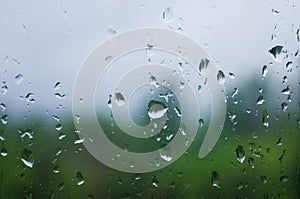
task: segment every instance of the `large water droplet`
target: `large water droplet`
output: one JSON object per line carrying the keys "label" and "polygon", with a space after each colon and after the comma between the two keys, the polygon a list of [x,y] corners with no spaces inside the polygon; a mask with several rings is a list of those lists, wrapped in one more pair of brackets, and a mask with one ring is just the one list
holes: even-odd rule
{"label": "large water droplet", "polygon": [[220,188],[220,175],[215,171],[213,171],[211,175],[211,182],[213,187]]}
{"label": "large water droplet", "polygon": [[125,99],[123,95],[121,94],[123,93],[117,92],[115,94],[115,101],[117,105],[121,107],[121,106],[125,105]]}
{"label": "large water droplet", "polygon": [[21,154],[21,160],[24,164],[25,165],[30,168],[32,168],[34,164],[34,160],[32,151],[28,150],[29,149],[24,149]]}
{"label": "large water droplet", "polygon": [[243,148],[243,146],[239,145],[238,146],[235,151],[237,159],[240,163],[243,163],[245,159],[245,152]]}
{"label": "large water droplet", "polygon": [[151,119],[157,119],[163,117],[166,112],[167,112],[168,108],[167,108],[161,104],[157,102],[152,101],[152,102],[149,103],[149,107],[148,114]]}
{"label": "large water droplet", "polygon": [[167,9],[166,7],[162,14],[162,17],[165,23],[172,23],[174,19],[174,15],[173,10],[171,7],[167,7]]}

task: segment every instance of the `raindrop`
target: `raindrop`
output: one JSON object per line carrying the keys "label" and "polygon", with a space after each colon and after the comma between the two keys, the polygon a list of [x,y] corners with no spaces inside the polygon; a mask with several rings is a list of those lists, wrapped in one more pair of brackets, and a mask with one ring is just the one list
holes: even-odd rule
{"label": "raindrop", "polygon": [[168,108],[165,107],[161,104],[154,101],[152,101],[149,103],[149,107],[150,107],[148,111],[148,114],[151,119],[157,119],[163,117],[166,112],[167,112]]}
{"label": "raindrop", "polygon": [[28,150],[29,149],[24,149],[21,154],[21,160],[24,164],[25,165],[30,168],[32,168],[34,164],[34,160],[32,151]]}
{"label": "raindrop", "polygon": [[287,81],[287,76],[284,76],[283,78],[282,85],[286,83]]}
{"label": "raindrop", "polygon": [[157,87],[159,87],[159,85],[155,77],[151,75],[149,78],[150,82],[150,85]]}
{"label": "raindrop", "polygon": [[300,28],[298,29],[297,30],[296,35],[297,37],[297,41],[300,42]]}
{"label": "raindrop", "polygon": [[3,81],[2,84],[3,84],[1,88],[2,94],[5,95],[8,91],[8,86],[7,86],[5,81]]}
{"label": "raindrop", "polygon": [[169,154],[164,154],[160,153],[160,157],[164,160],[168,162],[169,162],[173,159],[172,156],[168,155]]}
{"label": "raindrop", "polygon": [[269,52],[273,57],[275,60],[276,61],[281,61],[279,60],[279,56],[283,51],[283,46],[278,45],[276,46],[275,46],[269,50]]}
{"label": "raindrop", "polygon": [[234,79],[235,78],[235,74],[231,72],[229,72],[229,77],[230,79]]}
{"label": "raindrop", "polygon": [[156,178],[155,175],[152,180],[152,181],[151,185],[156,188],[159,186],[159,182]]}
{"label": "raindrop", "polygon": [[288,104],[285,102],[284,101],[281,105],[281,107],[282,111],[286,111],[288,107]]}
{"label": "raindrop", "polygon": [[239,91],[238,87],[234,88],[234,90],[231,96],[233,98],[237,95]]}
{"label": "raindrop", "polygon": [[3,125],[6,125],[8,122],[8,115],[6,114],[4,114],[1,118],[0,120]]}
{"label": "raindrop", "polygon": [[107,56],[106,55],[104,62],[105,60],[105,64],[106,64],[110,63],[113,58],[113,56],[111,55]]}
{"label": "raindrop", "polygon": [[113,29],[108,29],[107,34],[108,37],[110,37],[116,34],[118,32]]}
{"label": "raindrop", "polygon": [[16,75],[14,79],[15,79],[15,83],[17,84],[21,84],[24,78],[25,77],[21,74],[17,74],[19,75]]}
{"label": "raindrop", "polygon": [[252,168],[255,168],[255,163],[254,158],[250,157],[248,159],[248,166],[249,164],[250,168],[254,169]]}
{"label": "raindrop", "polygon": [[241,163],[243,163],[245,159],[245,150],[244,152],[243,146],[239,145],[238,145],[235,151],[237,160]]}
{"label": "raindrop", "polygon": [[269,118],[268,120],[269,116],[269,115],[267,111],[265,109],[262,114],[263,115],[263,119],[262,120],[263,124],[265,127],[269,127]]}
{"label": "raindrop", "polygon": [[55,128],[58,132],[59,131],[62,129],[62,125],[60,123],[56,125]]}
{"label": "raindrop", "polygon": [[263,78],[266,77],[267,71],[268,73],[267,66],[268,65],[264,65],[262,69],[262,76]]}
{"label": "raindrop", "polygon": [[285,95],[289,95],[290,94],[290,90],[288,85],[286,88],[281,91],[281,94]]}
{"label": "raindrop", "polygon": [[284,175],[280,177],[280,181],[283,183],[285,183],[289,181],[289,177],[285,175]]}
{"label": "raindrop", "polygon": [[203,58],[205,59],[201,59],[199,66],[199,69],[200,73],[207,69],[207,68],[209,61],[207,58]]}
{"label": "raindrop", "polygon": [[267,182],[267,177],[265,176],[261,176],[261,180],[263,184],[266,184]]}
{"label": "raindrop", "polygon": [[173,22],[174,18],[173,9],[171,7],[167,7],[167,9],[166,7],[162,14],[162,17],[165,23],[169,23]]}
{"label": "raindrop", "polygon": [[58,165],[57,165],[53,167],[53,172],[55,173],[59,173],[60,172],[59,167]]}
{"label": "raindrop", "polygon": [[280,146],[283,145],[282,138],[281,136],[276,143],[276,145]]}
{"label": "raindrop", "polygon": [[1,103],[0,106],[1,111],[4,112],[6,109],[6,105],[3,103]]}
{"label": "raindrop", "polygon": [[203,119],[199,119],[198,123],[199,121],[199,126],[202,128],[204,125],[204,120]]}
{"label": "raindrop", "polygon": [[286,67],[287,71],[290,71],[288,72],[292,71],[292,67],[293,63],[292,61],[288,61],[286,64]]}
{"label": "raindrop", "polygon": [[258,98],[256,103],[258,104],[256,105],[260,105],[264,103],[265,101],[265,100],[261,94]]}
{"label": "raindrop", "polygon": [[67,94],[62,94],[57,92],[57,93],[54,94],[57,98],[62,99],[64,99],[66,95]]}
{"label": "raindrop", "polygon": [[178,117],[182,117],[182,115],[180,109],[177,107],[175,107],[174,110]]}
{"label": "raindrop", "polygon": [[79,170],[76,174],[77,184],[79,186],[83,184],[84,184],[85,181],[81,172]]}
{"label": "raindrop", "polygon": [[125,99],[123,95],[121,94],[123,93],[117,92],[115,94],[115,100],[116,104],[120,107],[124,105],[125,105]]}
{"label": "raindrop", "polygon": [[57,90],[61,88],[61,82],[56,82],[54,86],[54,89]]}
{"label": "raindrop", "polygon": [[211,182],[213,187],[220,188],[220,175],[215,171],[213,171],[211,175]]}
{"label": "raindrop", "polygon": [[0,152],[1,156],[5,157],[6,155],[7,157],[8,153],[6,149],[4,148],[2,148]]}
{"label": "raindrop", "polygon": [[219,84],[223,85],[225,82],[225,76],[223,72],[224,71],[219,70],[217,75],[217,79],[219,83]]}
{"label": "raindrop", "polygon": [[65,186],[65,183],[61,182],[63,183],[58,184],[57,188],[58,188],[59,191],[63,190]]}

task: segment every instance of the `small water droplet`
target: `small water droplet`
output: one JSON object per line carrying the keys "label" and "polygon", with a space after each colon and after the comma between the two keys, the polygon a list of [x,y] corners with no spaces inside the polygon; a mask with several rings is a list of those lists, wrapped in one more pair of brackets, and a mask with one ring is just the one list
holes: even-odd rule
{"label": "small water droplet", "polygon": [[182,115],[180,109],[177,107],[175,107],[174,110],[178,117],[182,117]]}
{"label": "small water droplet", "polygon": [[5,95],[8,91],[8,87],[5,81],[3,81],[2,84],[1,90],[3,95]]}
{"label": "small water droplet", "polygon": [[166,7],[162,14],[162,17],[165,23],[172,23],[174,19],[174,15],[173,10],[171,7],[167,7],[167,9]]}
{"label": "small water droplet", "polygon": [[246,157],[245,156],[245,152],[243,148],[243,146],[239,145],[238,145],[235,151],[237,160],[241,163],[243,163]]}
{"label": "small water droplet", "polygon": [[156,178],[155,175],[152,180],[152,181],[151,185],[156,188],[159,187],[159,182]]}
{"label": "small water droplet", "polygon": [[248,159],[248,163],[249,167],[253,169],[254,167],[255,169],[255,162],[254,158],[250,157]]}
{"label": "small water droplet", "polygon": [[281,107],[282,111],[286,111],[288,107],[288,104],[285,102],[284,101],[281,105]]}
{"label": "small water droplet", "polygon": [[281,94],[286,95],[290,95],[290,90],[288,85],[286,88],[281,91]]}
{"label": "small water droplet", "polygon": [[118,32],[113,29],[108,29],[107,33],[107,37],[110,37],[116,34]]}
{"label": "small water droplet", "polygon": [[213,187],[220,188],[220,175],[215,171],[213,171],[211,175],[211,182]]}
{"label": "small water droplet", "polygon": [[1,111],[4,112],[6,109],[6,105],[3,103],[1,103],[0,106]]}
{"label": "small water droplet", "polygon": [[160,153],[160,157],[164,160],[168,162],[169,162],[173,159],[172,156],[169,155],[164,153],[165,154]]}
{"label": "small water droplet", "polygon": [[62,191],[64,189],[65,185],[65,183],[61,182],[63,183],[58,184],[57,188],[58,188],[59,191]]}
{"label": "small water droplet", "polygon": [[262,114],[263,115],[263,119],[262,120],[263,124],[266,128],[269,127],[269,115],[267,111],[265,109]]}
{"label": "small water droplet", "polygon": [[157,89],[159,86],[159,84],[156,79],[153,75],[150,75],[149,79],[150,83],[151,86],[155,86]]}
{"label": "small water droplet", "polygon": [[1,156],[5,157],[5,156],[9,155],[8,154],[7,150],[3,147],[0,152]]}
{"label": "small water droplet", "polygon": [[30,168],[32,168],[34,164],[34,160],[32,151],[28,150],[29,149],[24,149],[21,153],[21,160],[24,164],[26,166]]}
{"label": "small water droplet", "polygon": [[203,118],[199,119],[198,123],[199,121],[199,126],[202,128],[204,125],[204,120],[202,119]]}
{"label": "small water droplet", "polygon": [[225,76],[223,72],[224,71],[219,70],[217,75],[217,79],[219,83],[219,84],[223,85],[225,82]]}
{"label": "small water droplet", "polygon": [[285,175],[284,175],[280,177],[280,181],[283,183],[285,183],[289,181],[289,177]]}
{"label": "small water droplet", "polygon": [[85,181],[81,172],[79,170],[76,174],[77,184],[79,186],[83,184],[84,184]]}
{"label": "small water droplet", "polygon": [[0,120],[3,125],[6,125],[8,122],[8,115],[6,114],[4,114],[1,118]]}
{"label": "small water droplet", "polygon": [[63,94],[56,92],[58,93],[53,94],[56,95],[54,96],[60,99],[64,99],[66,95],[67,94]]}
{"label": "small water droplet", "polygon": [[108,55],[107,57],[106,55],[104,62],[105,60],[105,64],[109,64],[113,58],[113,56],[112,55]]}
{"label": "small water droplet", "polygon": [[199,71],[201,75],[201,71],[202,72],[206,70],[209,63],[209,60],[206,58],[202,59],[201,60],[199,66]]}
{"label": "small water droplet", "polygon": [[235,74],[231,72],[229,72],[229,77],[230,79],[234,79],[235,78]]}
{"label": "small water droplet", "polygon": [[267,69],[267,65],[264,65],[262,68],[262,76],[263,78],[266,77],[268,70]]}
{"label": "small water droplet", "polygon": [[265,101],[265,100],[262,95],[260,95],[257,100],[256,103],[258,105],[260,105],[264,103]]}
{"label": "small water droplet", "polygon": [[60,171],[60,169],[58,165],[57,165],[53,167],[53,172],[55,173],[59,173]]}
{"label": "small water droplet", "polygon": [[283,46],[278,45],[276,46],[275,46],[269,50],[269,52],[277,62],[281,62],[280,55],[283,51]]}
{"label": "small water droplet", "polygon": [[17,84],[21,84],[24,78],[25,77],[21,74],[19,74],[15,76],[15,83]]}
{"label": "small water droplet", "polygon": [[116,104],[120,107],[124,105],[125,105],[125,99],[123,95],[121,94],[123,93],[117,92],[115,94],[115,100]]}
{"label": "small water droplet", "polygon": [[282,138],[281,136],[276,143],[276,145],[280,146],[283,145]]}
{"label": "small water droplet", "polygon": [[55,128],[58,132],[59,131],[62,129],[62,125],[60,123],[56,125]]}
{"label": "small water droplet", "polygon": [[267,177],[265,176],[261,176],[261,180],[263,184],[266,184],[267,182]]}
{"label": "small water droplet", "polygon": [[54,86],[54,89],[57,90],[61,88],[61,82],[56,82]]}
{"label": "small water droplet", "polygon": [[283,78],[282,85],[286,83],[287,81],[287,76],[284,76]]}

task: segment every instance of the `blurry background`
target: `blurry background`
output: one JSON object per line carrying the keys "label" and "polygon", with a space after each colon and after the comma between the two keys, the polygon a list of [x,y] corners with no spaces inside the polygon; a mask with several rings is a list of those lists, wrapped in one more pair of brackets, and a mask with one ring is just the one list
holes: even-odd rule
{"label": "blurry background", "polygon": [[[299,105],[300,91],[299,87],[300,11],[300,2],[295,0],[257,2],[251,1],[132,1],[127,2],[119,1],[55,1],[43,2],[33,0],[25,2],[9,1],[0,1],[0,116],[1,120],[0,125],[0,198],[69,198],[136,198],[140,197],[153,198],[264,198],[300,198],[299,179],[299,162],[300,120]],[[204,159],[198,159],[199,141],[195,140],[188,152],[172,165],[162,170],[145,174],[127,174],[110,169],[100,163],[91,156],[80,142],[73,123],[71,106],[73,84],[81,64],[95,47],[106,39],[124,31],[144,27],[159,27],[177,31],[193,39],[209,53],[219,70],[223,71],[227,96],[227,119],[221,137],[214,150]]]}

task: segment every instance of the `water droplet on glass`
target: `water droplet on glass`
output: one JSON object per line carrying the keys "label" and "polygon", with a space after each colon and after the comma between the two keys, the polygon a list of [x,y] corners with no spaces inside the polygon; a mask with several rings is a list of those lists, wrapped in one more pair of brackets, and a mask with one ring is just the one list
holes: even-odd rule
{"label": "water droplet on glass", "polygon": [[276,145],[280,146],[283,145],[282,138],[281,136],[276,143]]}
{"label": "water droplet on glass", "polygon": [[159,182],[156,178],[155,175],[152,180],[152,181],[151,185],[156,188],[159,187]]}
{"label": "water droplet on glass", "polygon": [[249,167],[253,169],[254,167],[255,169],[255,162],[254,158],[250,157],[248,159],[248,163]]}
{"label": "water droplet on glass", "polygon": [[280,55],[283,51],[283,46],[278,45],[276,46],[275,46],[269,50],[269,52],[273,57],[275,60],[275,61],[279,62],[281,61],[279,55],[280,57]]}
{"label": "water droplet on glass", "polygon": [[261,180],[263,184],[266,184],[267,182],[267,177],[265,176],[261,176]]}
{"label": "water droplet on glass", "polygon": [[61,88],[61,82],[56,82],[54,86],[54,89],[57,90]]}
{"label": "water droplet on glass", "polygon": [[280,181],[283,183],[285,183],[289,181],[289,177],[285,175],[284,175],[280,177]]}
{"label": "water droplet on glass", "polygon": [[21,84],[24,78],[25,77],[21,74],[19,74],[15,76],[15,83],[17,84]]}
{"label": "water droplet on glass", "polygon": [[281,94],[286,95],[290,95],[290,90],[288,85],[286,88],[281,91]]}
{"label": "water droplet on glass", "polygon": [[8,91],[8,86],[7,86],[5,81],[3,81],[2,84],[3,84],[1,88],[2,94],[5,95]]}
{"label": "water droplet on glass", "polygon": [[149,78],[150,84],[152,86],[154,86],[158,88],[159,86],[159,85],[155,77],[151,75]]}
{"label": "water droplet on glass", "polygon": [[169,154],[164,154],[160,153],[160,157],[164,160],[168,162],[172,160],[173,159],[172,156],[168,155]]}
{"label": "water droplet on glass", "polygon": [[219,70],[217,75],[217,79],[219,83],[219,84],[223,85],[225,82],[225,76],[223,72],[224,71]]}
{"label": "water droplet on glass", "polygon": [[213,171],[211,175],[211,182],[213,187],[220,188],[220,175],[215,171]]}
{"label": "water droplet on glass", "polygon": [[67,94],[62,94],[57,92],[57,93],[54,94],[57,98],[62,99],[64,99],[66,95]]}
{"label": "water droplet on glass", "polygon": [[260,95],[257,100],[256,104],[259,105],[263,104],[265,101],[265,100],[262,95]]}
{"label": "water droplet on glass", "polygon": [[288,107],[288,104],[285,102],[284,101],[281,105],[281,107],[282,111],[286,111]]}
{"label": "water droplet on glass", "polygon": [[165,23],[169,23],[173,22],[174,18],[173,9],[171,7],[167,7],[167,9],[166,7],[162,14],[162,17]]}
{"label": "water droplet on glass", "polygon": [[55,173],[59,173],[60,172],[59,167],[58,165],[57,165],[53,167],[53,172]]}
{"label": "water droplet on glass", "polygon": [[263,78],[266,77],[267,71],[268,73],[267,66],[268,65],[264,65],[262,69],[262,76]]}
{"label": "water droplet on glass", "polygon": [[263,115],[263,119],[262,120],[263,124],[265,127],[269,127],[269,115],[267,111],[265,109],[262,114]]}
{"label": "water droplet on glass", "polygon": [[207,68],[209,61],[207,58],[203,58],[205,59],[201,59],[199,66],[199,71],[201,75],[201,71],[202,72],[207,69]]}
{"label": "water droplet on glass", "polygon": [[198,123],[199,121],[199,126],[202,128],[204,125],[204,120],[203,119],[199,119]]}
{"label": "water droplet on glass", "polygon": [[287,81],[287,76],[284,76],[283,78],[282,85],[286,83]]}
{"label": "water droplet on glass", "polygon": [[59,131],[62,129],[62,125],[60,123],[56,125],[55,128],[58,132]]}
{"label": "water droplet on glass", "polygon": [[239,145],[238,145],[235,151],[237,160],[241,163],[243,163],[246,157],[245,156],[245,152],[243,148],[243,146]]}
{"label": "water droplet on glass", "polygon": [[4,114],[1,118],[0,120],[3,125],[6,125],[8,122],[8,115],[6,114]]}
{"label": "water droplet on glass", "polygon": [[1,111],[4,112],[6,109],[6,105],[3,103],[1,103],[0,106]]}
{"label": "water droplet on glass", "polygon": [[107,37],[110,37],[116,34],[118,32],[113,29],[108,29],[107,33]]}
{"label": "water droplet on glass", "polygon": [[2,148],[0,152],[1,156],[5,157],[6,155],[7,157],[8,153],[6,149],[4,148]]}
{"label": "water droplet on glass", "polygon": [[85,181],[81,172],[79,170],[76,174],[77,184],[79,186],[83,184],[84,184]]}
{"label": "water droplet on glass", "polygon": [[106,55],[104,62],[105,60],[105,64],[109,64],[113,58],[113,56],[111,55],[107,56]]}
{"label": "water droplet on glass", "polygon": [[24,149],[21,154],[21,160],[24,164],[25,165],[30,168],[32,168],[34,164],[34,160],[32,151],[28,150],[29,149]]}
{"label": "water droplet on glass", "polygon": [[63,190],[65,186],[65,183],[60,183],[60,185],[59,183],[57,187],[59,191]]}
{"label": "water droplet on glass", "polygon": [[163,117],[166,112],[167,112],[168,108],[164,107],[162,104],[154,102],[150,102],[149,105],[149,107],[148,114],[151,119],[157,119]]}
{"label": "water droplet on glass", "polygon": [[235,78],[235,74],[231,72],[229,72],[229,77],[230,79],[234,79]]}
{"label": "water droplet on glass", "polygon": [[125,99],[123,95],[121,94],[123,93],[117,92],[115,94],[115,100],[116,104],[120,107],[124,105],[125,105]]}

